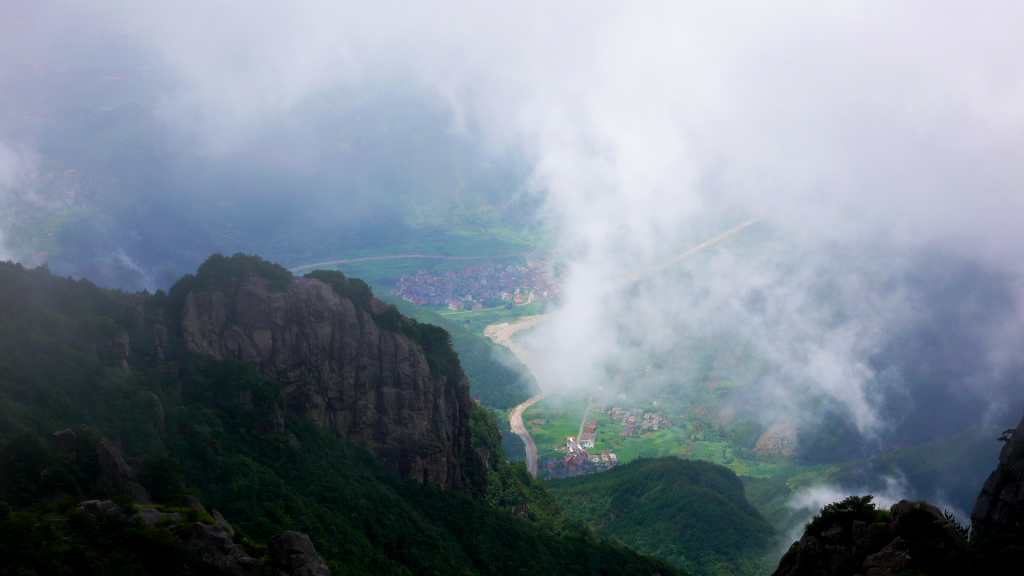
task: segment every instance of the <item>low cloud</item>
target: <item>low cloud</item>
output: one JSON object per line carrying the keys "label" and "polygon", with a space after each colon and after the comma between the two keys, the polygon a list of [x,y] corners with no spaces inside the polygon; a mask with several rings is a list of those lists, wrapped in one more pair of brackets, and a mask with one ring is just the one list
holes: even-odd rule
{"label": "low cloud", "polygon": [[[914,419],[915,402],[930,385],[950,404],[982,402],[994,419],[1005,418],[1009,384],[1018,374],[1024,246],[1024,163],[1024,77],[1016,60],[1021,6],[1012,2],[820,3],[632,3],[521,2],[499,5],[471,3],[219,2],[100,6],[110,29],[135,43],[168,78],[156,88],[154,111],[162,126],[211,158],[227,157],[273,130],[293,135],[287,154],[330,156],[325,140],[304,141],[297,119],[331,108],[340,91],[384,85],[431,89],[449,107],[452,132],[486,149],[513,151],[530,166],[527,186],[541,208],[533,216],[550,234],[567,272],[563,303],[536,332],[541,381],[560,389],[587,389],[606,378],[608,365],[684,348],[693,339],[728,336],[750,347],[766,365],[754,391],[769,420],[776,414],[801,414],[799,424],[814,424],[838,412],[865,438],[876,438]],[[661,266],[694,245],[755,217],[760,223],[674,267]],[[343,212],[356,193],[341,187],[317,194],[317,204]],[[292,190],[263,190],[261,202],[295,197]],[[946,356],[969,368],[929,373]],[[974,330],[982,339],[957,338]],[[383,186],[368,193],[396,194]]]}
{"label": "low cloud", "polygon": [[882,477],[873,489],[862,487],[843,488],[828,484],[818,484],[801,489],[792,496],[786,505],[794,514],[792,525],[785,528],[776,557],[781,556],[791,543],[800,539],[806,524],[828,504],[839,502],[850,496],[872,495],[875,508],[886,510],[901,500],[911,498],[912,489],[902,475]]}
{"label": "low cloud", "polygon": [[35,177],[38,159],[28,148],[0,140],[0,260],[18,260],[16,253],[7,246],[7,236],[23,216],[21,212],[32,199],[29,186]]}
{"label": "low cloud", "polygon": [[843,489],[833,485],[823,484],[815,485],[798,491],[790,500],[787,505],[791,509],[805,514],[805,522],[810,520],[813,515],[818,514],[825,505],[840,501],[851,495],[861,496],[871,494],[876,508],[887,509],[901,500],[908,498],[911,490],[905,478],[900,475],[882,477],[882,484],[873,490],[865,488]]}

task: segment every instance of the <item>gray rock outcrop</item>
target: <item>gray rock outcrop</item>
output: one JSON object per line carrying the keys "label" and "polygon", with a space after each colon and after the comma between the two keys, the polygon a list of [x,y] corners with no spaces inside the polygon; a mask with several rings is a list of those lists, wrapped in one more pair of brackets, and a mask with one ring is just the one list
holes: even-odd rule
{"label": "gray rock outcrop", "polygon": [[220,359],[231,358],[255,364],[263,374],[278,381],[291,411],[367,448],[382,463],[415,480],[468,491],[480,489],[470,485],[469,477],[481,477],[482,462],[470,446],[469,420],[472,407],[468,380],[459,368],[456,377],[432,372],[422,345],[402,331],[382,328],[374,318],[388,310],[388,305],[375,299],[362,307],[339,295],[328,285],[314,279],[295,278],[286,292],[270,292],[266,281],[252,275],[233,288],[188,293],[181,315],[181,332],[188,349]]}
{"label": "gray rock outcrop", "polygon": [[268,542],[268,551],[271,560],[275,565],[288,567],[284,573],[290,576],[330,576],[331,572],[323,558],[318,554],[309,536],[302,533],[291,531],[287,531],[270,538]]}
{"label": "gray rock outcrop", "polygon": [[948,520],[938,508],[926,502],[902,500],[889,508],[889,520],[869,523],[859,520],[835,523],[817,534],[812,534],[810,529],[806,530],[800,540],[792,545],[781,560],[773,576],[834,576],[843,575],[888,576],[912,568],[913,557],[912,550],[914,542],[930,539],[948,548],[956,546],[964,542],[950,525]]}
{"label": "gray rock outcrop", "polygon": [[185,546],[189,555],[217,569],[220,573],[232,576],[258,576],[263,574],[263,565],[257,560],[248,555],[243,547],[233,541],[231,534],[218,525],[196,524]]}
{"label": "gray rock outcrop", "polygon": [[1018,530],[1024,528],[1024,418],[1009,435],[1000,453],[998,465],[984,484],[971,515],[972,525],[972,539],[977,539],[994,530]]}
{"label": "gray rock outcrop", "polygon": [[109,440],[102,438],[97,445],[97,453],[99,468],[98,487],[101,491],[111,495],[124,495],[132,497],[136,501],[142,503],[151,503],[150,496],[145,488],[134,481],[135,471],[126,463],[118,449]]}
{"label": "gray rock outcrop", "polygon": [[64,454],[69,455],[73,455],[77,441],[77,435],[69,428],[51,433],[50,438],[55,449]]}

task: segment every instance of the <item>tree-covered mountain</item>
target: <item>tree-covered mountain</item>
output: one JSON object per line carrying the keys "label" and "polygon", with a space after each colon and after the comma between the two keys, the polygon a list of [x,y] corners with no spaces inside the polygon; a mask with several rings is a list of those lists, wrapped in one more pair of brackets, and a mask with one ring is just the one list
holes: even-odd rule
{"label": "tree-covered mountain", "polygon": [[549,481],[548,485],[568,516],[585,521],[600,534],[641,552],[664,558],[696,574],[718,575],[759,573],[765,569],[765,558],[775,530],[746,499],[743,485],[733,472],[722,466],[705,462],[666,457],[654,459],[639,459],[604,473]]}
{"label": "tree-covered mountain", "polygon": [[[8,571],[110,571],[104,567],[121,566],[120,573],[176,573],[201,571],[187,553],[196,531],[211,530],[208,517],[184,509],[197,499],[238,530],[233,540],[265,568],[275,561],[264,543],[273,535],[292,529],[308,534],[335,573],[422,574],[675,573],[674,567],[604,541],[581,523],[563,516],[545,488],[504,458],[494,418],[469,400],[468,383],[443,330],[408,320],[391,307],[373,299],[365,285],[338,274],[302,279],[256,257],[214,257],[166,294],[127,294],[9,263],[0,264],[0,475],[0,531],[10,536],[1,562]],[[118,483],[101,481],[102,445],[124,454]],[[179,517],[149,526],[132,520],[151,507],[139,499],[153,501]],[[119,511],[86,514],[80,502],[95,498],[114,498]],[[416,422],[413,416],[425,397],[439,422]],[[159,570],[143,561],[143,551],[153,549],[166,561]],[[431,433],[449,441],[446,451],[435,451]],[[112,543],[112,534],[125,534],[123,544]],[[296,307],[306,316],[289,316]]]}

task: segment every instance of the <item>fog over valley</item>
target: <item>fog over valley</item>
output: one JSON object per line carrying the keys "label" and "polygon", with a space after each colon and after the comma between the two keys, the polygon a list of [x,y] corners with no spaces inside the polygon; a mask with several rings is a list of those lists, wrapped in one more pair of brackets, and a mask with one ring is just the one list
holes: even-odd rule
{"label": "fog over valley", "polygon": [[[537,382],[551,397],[586,398],[601,388],[614,402],[684,402],[721,430],[749,430],[748,448],[773,425],[792,430],[795,452],[806,466],[846,465],[826,481],[793,486],[793,506],[810,510],[854,492],[929,499],[965,518],[997,456],[999,433],[1016,423],[1024,407],[1024,76],[1023,6],[1015,2],[574,2],[59,2],[4,1],[0,8],[0,257],[123,290],[165,290],[215,252],[256,254],[289,268],[327,261],[412,253],[451,257],[513,255],[558,269],[560,299],[544,301],[544,321],[520,335]],[[941,478],[925,473],[945,441],[970,458],[937,463]],[[405,271],[395,268],[366,279],[383,295]],[[686,251],[732,229],[716,243],[679,259]]]}

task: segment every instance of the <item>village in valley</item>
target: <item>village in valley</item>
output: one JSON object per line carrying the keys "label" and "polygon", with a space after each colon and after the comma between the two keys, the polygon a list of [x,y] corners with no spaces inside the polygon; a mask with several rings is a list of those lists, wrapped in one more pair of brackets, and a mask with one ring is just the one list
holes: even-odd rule
{"label": "village in valley", "polygon": [[[568,436],[564,445],[556,448],[557,452],[565,454],[561,457],[544,460],[541,464],[547,478],[559,478],[593,473],[608,470],[618,464],[618,456],[611,450],[606,449],[598,451],[599,434],[614,435],[618,441],[650,433],[672,426],[672,422],[656,412],[646,412],[640,408],[609,407],[603,403],[594,403],[591,399],[583,419],[584,423],[591,412],[605,415],[606,426],[600,427],[596,418],[582,427],[578,436]],[[548,422],[534,419],[530,425],[535,428]]]}
{"label": "village in valley", "polygon": [[432,273],[425,269],[413,274],[400,277],[391,293],[411,303],[422,306],[444,306],[454,311],[475,310],[506,305],[522,305],[537,300],[550,300],[559,298],[561,291],[560,277],[546,264],[539,262],[528,262],[525,266],[502,264],[468,266],[460,270],[449,270],[438,273]]}
{"label": "village in valley", "polygon": [[529,408],[522,419],[538,447],[538,477],[553,479],[603,472],[638,458],[674,455],[683,458],[704,460],[726,466],[743,475],[769,476],[786,467],[795,453],[795,444],[798,428],[783,418],[769,426],[738,418],[735,409],[727,404],[717,404],[711,396],[697,402],[677,400],[666,394],[654,399],[634,398],[632,394],[606,391],[598,388],[584,400],[577,395],[551,396]]}
{"label": "village in valley", "polygon": [[[753,422],[728,401],[737,383],[750,379],[750,359],[732,348],[718,349],[729,342],[698,342],[683,355],[691,359],[682,363],[683,373],[697,366],[691,358],[719,357],[722,362],[680,381],[665,381],[666,366],[672,366],[674,359],[656,358],[608,373],[607,385],[594,388],[585,396],[552,394],[522,412],[523,423],[537,446],[537,476],[552,479],[604,472],[636,458],[670,456],[703,460],[727,466],[739,474],[770,476],[787,465],[796,452],[797,428],[783,418],[773,423]],[[535,302],[560,299],[562,287],[557,268],[543,262],[531,261],[517,264],[493,263],[440,271],[421,270],[398,278],[390,293],[418,306],[445,307],[454,313],[506,308],[514,315],[513,308]],[[643,390],[646,398],[633,396],[635,390]],[[663,388],[652,394],[652,388]]]}

